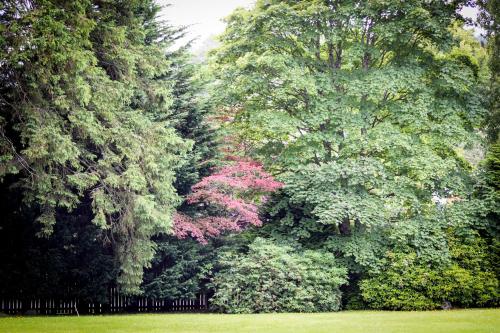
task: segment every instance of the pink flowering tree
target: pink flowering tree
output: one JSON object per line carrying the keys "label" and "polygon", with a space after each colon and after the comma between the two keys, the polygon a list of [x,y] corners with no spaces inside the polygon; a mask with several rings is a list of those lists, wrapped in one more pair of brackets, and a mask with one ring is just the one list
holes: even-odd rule
{"label": "pink flowering tree", "polygon": [[[193,237],[201,243],[206,243],[208,237],[215,237],[226,231],[238,232],[249,226],[259,226],[263,224],[259,217],[258,212],[259,208],[265,201],[268,195],[282,187],[282,183],[276,181],[271,175],[264,171],[262,165],[255,161],[236,159],[232,164],[216,169],[213,174],[204,178],[192,187],[192,193],[187,196],[186,201],[189,205],[196,205],[198,213],[193,216],[178,212],[174,216],[174,234],[179,238]],[[209,212],[216,212],[215,214]]]}

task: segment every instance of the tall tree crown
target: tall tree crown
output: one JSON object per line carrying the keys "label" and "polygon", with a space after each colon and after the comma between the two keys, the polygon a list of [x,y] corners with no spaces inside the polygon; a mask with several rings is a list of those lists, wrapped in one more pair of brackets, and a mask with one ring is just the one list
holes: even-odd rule
{"label": "tall tree crown", "polygon": [[74,209],[85,201],[91,201],[94,223],[106,230],[121,266],[120,284],[129,292],[138,292],[143,267],[147,266],[154,253],[154,245],[150,239],[153,234],[170,230],[173,211],[179,200],[173,185],[176,169],[181,165],[182,157],[190,147],[190,142],[179,137],[171,123],[165,120],[172,104],[171,83],[160,78],[169,70],[169,61],[164,54],[169,42],[168,29],[164,29],[154,20],[159,8],[150,0],[116,1],[82,0],[72,1],[40,0],[36,1],[6,1],[0,13],[3,28],[0,41],[2,93],[0,117],[1,131],[1,176],[10,173],[18,173],[18,185],[26,187],[26,199],[38,207],[42,235],[49,235],[60,212]]}

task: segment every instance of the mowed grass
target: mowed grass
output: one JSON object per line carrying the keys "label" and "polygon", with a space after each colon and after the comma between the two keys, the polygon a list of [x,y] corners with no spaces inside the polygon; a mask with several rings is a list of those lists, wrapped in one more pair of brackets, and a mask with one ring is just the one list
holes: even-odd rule
{"label": "mowed grass", "polygon": [[254,332],[263,333],[267,332],[276,333],[345,333],[356,332],[363,333],[378,332],[389,333],[393,332],[406,333],[482,332],[495,333],[500,332],[500,309],[438,311],[430,312],[386,312],[364,311],[348,311],[336,313],[304,314],[267,314],[245,315],[195,314],[152,314],[68,317],[10,317],[0,318],[0,332],[5,333],[149,333],[207,333],[218,332],[231,333]]}

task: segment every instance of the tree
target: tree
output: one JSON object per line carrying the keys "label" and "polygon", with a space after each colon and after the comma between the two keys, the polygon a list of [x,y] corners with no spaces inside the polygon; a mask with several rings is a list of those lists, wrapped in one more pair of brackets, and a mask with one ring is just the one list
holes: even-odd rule
{"label": "tree", "polygon": [[[188,154],[186,161],[177,172],[175,187],[180,195],[185,195],[189,193],[193,185],[198,182],[201,178],[210,174],[211,170],[216,164],[219,155],[219,137],[214,125],[210,120],[213,105],[209,98],[207,79],[203,77],[203,66],[194,62],[189,51],[190,43],[167,55],[168,59],[173,62],[168,78],[169,82],[173,82],[173,100],[171,120],[180,136],[193,142],[193,148]],[[178,33],[182,34],[186,30],[180,29]]]}
{"label": "tree", "polygon": [[174,300],[183,299],[194,299],[200,294],[207,291],[206,285],[208,281],[206,273],[215,260],[217,250],[213,243],[203,244],[191,239],[179,239],[174,236],[162,236],[158,239],[154,239],[157,246],[157,250],[151,264],[151,268],[145,271],[142,287],[145,296],[160,299]]}
{"label": "tree", "polygon": [[[467,206],[467,200],[473,192],[471,168],[460,149],[478,140],[478,129],[485,116],[478,62],[472,53],[459,46],[453,35],[453,24],[461,19],[458,11],[467,1],[399,1],[257,1],[255,8],[238,10],[228,18],[228,28],[221,38],[222,46],[214,53],[214,70],[220,83],[221,107],[239,110],[233,122],[234,133],[251,143],[253,157],[263,162],[285,185],[268,210],[268,217],[275,221],[262,230],[270,235],[297,240],[309,247],[324,247],[335,253],[348,265],[353,284],[361,275],[382,273],[386,263],[384,253],[391,250],[409,254],[416,251],[419,264],[445,267],[451,263],[445,229],[460,226],[458,210]],[[435,198],[457,200],[454,205],[438,206]],[[457,208],[453,219],[447,212],[452,206]]]}
{"label": "tree", "polygon": [[[174,232],[177,237],[182,238],[189,236],[193,237],[202,243],[207,243],[206,237],[215,237],[226,231],[240,231],[249,226],[261,226],[262,222],[259,217],[258,212],[259,205],[266,201],[265,195],[273,192],[280,188],[282,184],[274,180],[272,176],[264,171],[261,164],[253,161],[238,160],[233,164],[226,165],[211,175],[204,178],[192,187],[192,192],[185,198],[189,204],[195,204],[203,206],[194,217],[178,212],[174,218]],[[216,210],[210,213],[210,207]]]}
{"label": "tree", "polygon": [[[164,79],[169,82],[173,82],[172,93],[173,98],[172,111],[168,118],[174,125],[179,135],[183,138],[193,141],[193,146],[185,158],[186,162],[176,171],[176,178],[174,185],[179,195],[184,196],[189,194],[193,185],[200,181],[202,177],[208,176],[219,158],[219,141],[218,134],[210,120],[212,106],[207,89],[207,80],[201,76],[203,71],[202,65],[194,63],[189,51],[190,43],[166,55],[172,64],[168,73]],[[173,300],[181,298],[193,298],[198,294],[205,291],[206,280],[204,276],[205,267],[211,265],[216,252],[214,244],[204,244],[188,239],[178,239],[175,235],[164,234],[155,236],[154,240],[157,250],[150,267],[145,272],[141,288],[146,296]],[[184,202],[176,208],[180,214],[195,214],[199,208]],[[172,37],[173,41],[184,34],[186,28],[178,28]]]}
{"label": "tree", "polygon": [[490,113],[486,123],[487,131],[490,141],[494,142],[499,140],[500,122],[500,108],[499,104],[500,96],[500,81],[499,77],[500,67],[500,37],[498,34],[500,28],[499,25],[500,2],[497,0],[477,0],[478,10],[479,8],[478,23],[486,32],[487,44],[490,55],[490,68],[491,72],[490,87],[490,92],[488,95]]}
{"label": "tree", "polygon": [[34,0],[3,2],[0,17],[2,24],[0,47],[2,62],[0,75],[2,95],[0,106],[0,175],[17,174],[16,184],[24,189],[25,200],[37,210],[41,236],[50,235],[57,220],[68,212],[77,212],[79,207],[91,207],[92,222],[106,232],[120,266],[119,283],[127,293],[138,293],[143,268],[149,265],[154,253],[153,234],[170,231],[172,214],[180,200],[173,186],[176,171],[191,144],[177,135],[172,124],[163,119],[171,112],[172,99],[169,82],[161,79],[170,69],[164,52],[169,41],[164,39],[167,32],[154,20],[159,8],[150,0],[137,0],[125,2]]}
{"label": "tree", "polygon": [[103,245],[103,234],[99,227],[88,222],[92,219],[90,207],[79,206],[78,212],[59,216],[59,221],[55,224],[53,234],[48,238],[41,238],[36,236],[38,226],[33,223],[37,212],[22,202],[23,191],[19,188],[11,188],[11,175],[5,178],[4,183],[0,184],[0,210],[2,214],[0,221],[0,297],[8,299],[60,298],[69,299],[79,299],[85,302],[97,302],[106,303],[110,285],[115,283],[119,267],[110,247]]}
{"label": "tree", "polygon": [[[488,147],[479,178],[476,195],[477,201],[479,218],[483,222],[481,225],[486,226],[486,230],[482,230],[483,234],[489,241],[491,248],[491,255],[497,262],[500,257],[499,225],[500,211],[500,193],[499,189],[500,179],[500,139],[499,135],[500,123],[500,110],[499,106],[500,88],[499,72],[500,68],[500,36],[498,35],[499,27],[499,16],[500,2],[496,0],[478,0],[477,2],[479,9],[478,22],[486,32],[485,36],[487,39],[487,47],[489,55],[489,67],[490,71],[489,86],[489,90],[487,96],[489,114],[485,122],[485,131],[488,135]],[[500,279],[500,271],[497,267],[496,274],[497,279]]]}

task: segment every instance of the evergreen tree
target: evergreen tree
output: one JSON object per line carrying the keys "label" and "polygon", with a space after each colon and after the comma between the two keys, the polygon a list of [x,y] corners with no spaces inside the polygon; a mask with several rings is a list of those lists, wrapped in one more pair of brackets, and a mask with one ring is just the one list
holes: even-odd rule
{"label": "evergreen tree", "polygon": [[203,65],[193,62],[193,56],[189,51],[190,43],[169,55],[169,59],[173,62],[168,80],[173,82],[173,116],[172,120],[179,135],[194,142],[193,147],[187,157],[187,161],[177,173],[175,186],[181,196],[190,192],[191,186],[198,182],[201,178],[209,174],[219,158],[219,150],[217,133],[214,125],[210,120],[210,114],[213,107],[212,103],[209,99],[208,85],[203,75]]}
{"label": "evergreen tree", "polygon": [[[486,225],[486,230],[485,235],[490,244],[490,252],[494,262],[500,261],[500,242],[499,238],[500,232],[500,138],[500,109],[499,105],[500,95],[500,80],[499,76],[500,68],[500,42],[499,29],[500,1],[496,0],[478,0],[479,10],[478,23],[486,32],[486,39],[489,56],[489,67],[490,71],[489,90],[487,97],[489,113],[485,123],[485,131],[488,135],[488,147],[485,158],[482,164],[482,171],[479,176],[477,199],[477,203],[479,214],[479,218],[482,222],[482,226]],[[497,279],[500,279],[500,270],[496,264],[496,269]]]}
{"label": "evergreen tree", "polygon": [[149,0],[117,1],[86,0],[70,1],[47,0],[3,1],[0,13],[1,30],[0,49],[2,62],[0,75],[2,95],[0,106],[0,176],[17,173],[16,186],[22,187],[25,199],[37,212],[41,236],[50,235],[56,222],[69,212],[77,213],[81,207],[89,207],[92,222],[104,232],[120,265],[119,283],[127,293],[139,293],[143,268],[148,266],[154,252],[153,234],[170,231],[173,211],[179,200],[173,184],[177,170],[191,143],[178,136],[172,123],[164,119],[172,112],[171,82],[161,79],[171,70],[164,54],[169,41],[163,38],[167,33],[155,20],[159,7]]}
{"label": "evergreen tree", "polygon": [[[208,175],[218,159],[218,146],[216,132],[209,120],[209,115],[212,106],[205,96],[207,92],[206,82],[200,77],[201,65],[193,62],[192,56],[189,52],[190,43],[168,54],[167,57],[172,64],[164,79],[172,83],[172,112],[167,116],[175,127],[179,136],[194,142],[192,149],[186,156],[186,161],[177,171],[174,185],[179,195],[184,196],[190,193],[191,187],[203,177]],[[198,242],[186,239],[180,240],[175,236],[162,234],[154,238],[157,250],[151,266],[145,273],[142,288],[147,296],[170,299],[187,298],[193,297],[202,291],[206,282],[203,277],[204,268],[213,258],[212,244],[201,246]],[[182,203],[178,208],[178,212],[194,214],[197,209]],[[185,29],[172,29],[171,38],[172,42],[184,34]]]}

